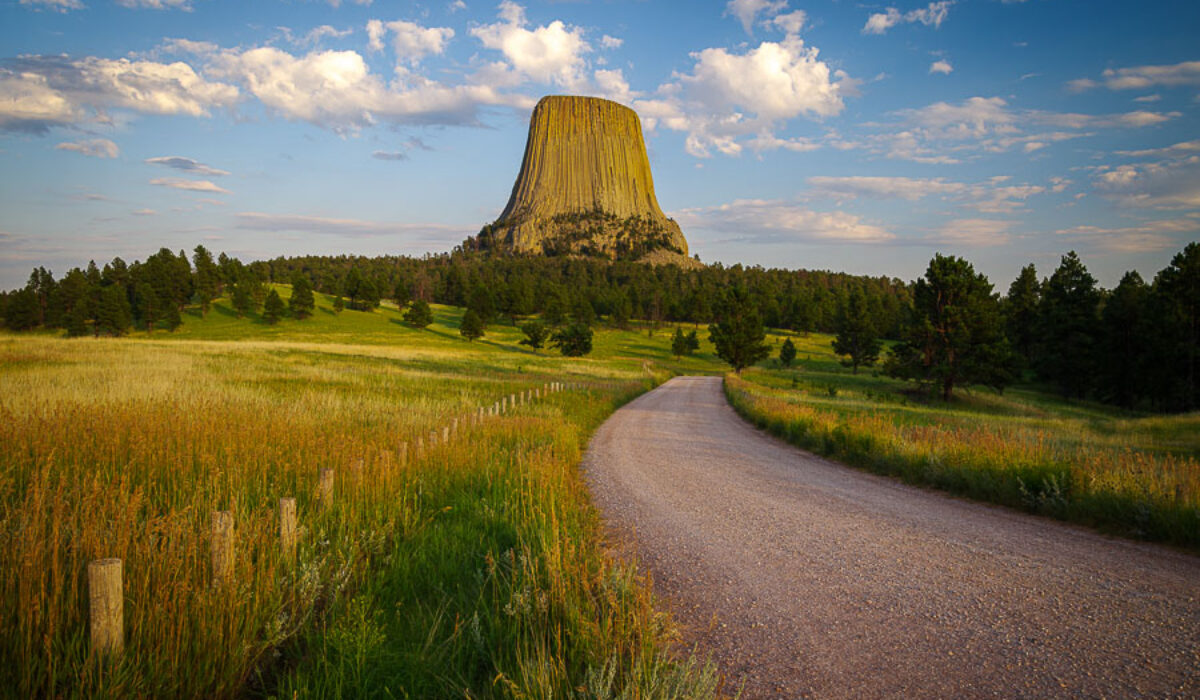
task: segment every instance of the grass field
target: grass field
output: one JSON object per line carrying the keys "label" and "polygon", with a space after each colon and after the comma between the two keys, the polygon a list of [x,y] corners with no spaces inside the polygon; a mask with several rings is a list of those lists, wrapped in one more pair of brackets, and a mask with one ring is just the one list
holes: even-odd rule
{"label": "grass field", "polygon": [[1139,417],[1096,404],[1070,403],[1025,387],[998,393],[988,390],[965,392],[952,403],[918,400],[909,393],[912,387],[865,369],[856,375],[838,365],[827,336],[815,336],[795,339],[799,360],[793,369],[782,369],[773,361],[726,381],[726,392],[732,404],[746,418],[792,443],[845,462],[963,495],[1085,524],[1123,535],[1162,541],[1194,548],[1200,545],[1200,414]]}
{"label": "grass field", "polygon": [[[710,668],[666,655],[672,628],[652,607],[648,588],[631,568],[607,560],[577,467],[590,432],[619,404],[669,375],[646,361],[664,358],[668,338],[635,333],[601,333],[594,355],[574,361],[516,346],[511,327],[469,345],[457,335],[458,309],[436,308],[437,322],[424,332],[401,327],[395,311],[331,313],[323,299],[314,319],[270,327],[235,317],[220,303],[204,321],[191,317],[179,331],[117,340],[0,335],[0,572],[0,599],[7,631],[0,638],[2,686],[20,696],[392,695],[398,697],[568,697],[583,687],[589,696],[713,696],[717,682]],[[126,650],[117,662],[102,659],[88,647],[86,564],[104,556],[124,559]],[[234,513],[237,552],[233,583],[214,587],[209,558],[210,518],[217,509]],[[555,381],[578,385],[472,425],[478,408]],[[277,502],[286,495],[297,498],[302,535],[294,562],[280,553]],[[334,503],[325,507],[315,498],[318,470],[335,469]],[[447,443],[441,432],[456,419],[460,428]]]}
{"label": "grass field", "polygon": [[[671,647],[675,634],[633,566],[608,559],[578,468],[587,438],[614,408],[674,373],[722,373],[706,341],[696,358],[670,358],[670,327],[650,337],[643,331],[597,331],[593,354],[575,360],[517,345],[519,330],[500,324],[471,344],[457,334],[461,309],[434,307],[436,323],[421,332],[402,325],[396,308],[336,314],[320,295],[314,318],[268,326],[256,318],[238,319],[223,301],[204,319],[189,313],[177,332],[136,333],[133,338],[68,340],[46,335],[0,335],[0,587],[0,685],[15,696],[278,696],[705,698],[720,693],[714,670]],[[1136,417],[1085,404],[1068,404],[1030,390],[968,393],[951,405],[915,402],[896,381],[840,368],[825,335],[797,338],[798,366],[784,370],[771,361],[727,379],[727,393],[743,415],[789,440],[848,462],[968,495],[1132,534],[1196,547],[1200,536],[1200,416]],[[100,658],[88,646],[86,564],[101,556],[124,559],[126,651],[118,660]],[[237,551],[232,584],[212,585],[209,520],[217,509],[233,512]],[[277,503],[288,495],[297,498],[302,535],[294,561],[279,550]],[[549,382],[569,382],[577,388],[544,396],[476,424],[477,409]],[[332,505],[316,498],[318,471],[336,470]],[[459,428],[448,442],[442,431],[457,419]]]}

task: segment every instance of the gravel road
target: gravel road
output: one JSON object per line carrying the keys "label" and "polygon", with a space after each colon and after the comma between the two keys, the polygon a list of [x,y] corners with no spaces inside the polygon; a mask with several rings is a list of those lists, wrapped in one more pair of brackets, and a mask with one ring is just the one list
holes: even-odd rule
{"label": "gravel road", "polygon": [[847,468],[772,439],[738,418],[723,397],[719,378],[679,377],[617,411],[594,435],[584,463],[593,497],[617,541],[633,550],[683,629],[685,640],[713,658],[729,681],[749,698],[1002,697],[1200,697],[1200,558],[1161,547],[1114,539],[1045,519],[948,497]]}

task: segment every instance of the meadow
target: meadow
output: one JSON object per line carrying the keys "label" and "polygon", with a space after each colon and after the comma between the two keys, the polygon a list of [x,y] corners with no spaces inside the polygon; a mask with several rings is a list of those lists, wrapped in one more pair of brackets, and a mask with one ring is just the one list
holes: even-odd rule
{"label": "meadow", "polygon": [[1200,414],[1138,415],[1098,404],[1065,401],[1032,387],[1016,387],[1001,393],[982,388],[964,392],[949,404],[914,395],[913,386],[886,377],[868,367],[853,375],[831,352],[829,336],[793,337],[799,356],[793,368],[783,368],[773,359],[738,376],[726,376],[726,395],[736,410],[754,424],[796,445],[852,465],[961,495],[1087,525],[1124,536],[1160,541],[1194,549],[1200,547]]}
{"label": "meadow", "polygon": [[[254,696],[705,698],[722,694],[717,670],[688,654],[634,562],[610,557],[578,467],[590,434],[616,407],[677,373],[724,373],[706,341],[694,357],[669,357],[671,326],[654,333],[597,329],[593,354],[572,359],[518,345],[520,331],[501,323],[470,344],[457,333],[462,309],[434,306],[435,323],[423,331],[402,325],[397,308],[336,313],[320,294],[314,318],[268,326],[257,317],[237,318],[224,299],[204,319],[189,311],[177,332],[136,333],[128,339],[65,339],[46,334],[0,334],[0,608],[7,633],[0,635],[0,693],[23,697]],[[951,405],[915,399],[904,384],[866,370],[854,375],[835,361],[828,335],[788,336],[800,349],[795,367],[783,369],[774,358],[725,380],[729,400],[747,419],[800,446],[860,466],[957,493],[1131,535],[1195,547],[1200,544],[1200,416],[1134,416],[1085,403],[1066,403],[1032,389],[966,392]],[[88,642],[87,563],[108,556],[125,560],[125,651],[117,657],[98,654]],[[215,581],[210,552],[213,511],[230,511],[235,525],[235,557],[230,580]],[[295,497],[301,533],[294,554],[280,548],[279,500]],[[333,498],[318,496],[319,472],[334,472]],[[538,394],[493,416],[495,402]]]}
{"label": "meadow", "polygon": [[[6,633],[0,636],[0,688],[21,697],[388,695],[398,697],[712,697],[719,682],[711,668],[668,650],[675,635],[634,566],[606,558],[598,518],[589,506],[578,466],[590,432],[617,406],[670,375],[647,361],[666,356],[667,334],[609,333],[599,335],[595,354],[575,361],[517,346],[511,327],[469,344],[456,334],[460,310],[435,307],[437,321],[423,332],[401,326],[395,309],[334,314],[323,298],[313,319],[266,326],[257,319],[237,319],[222,301],[203,319],[189,315],[180,330],[112,340],[0,335],[0,594]],[[109,556],[124,560],[125,650],[117,657],[97,653],[88,642],[86,564]],[[215,581],[210,555],[212,512],[232,512],[236,551],[231,580]],[[294,555],[280,549],[279,499],[296,498],[301,535]],[[333,499],[317,496],[318,473],[334,469]],[[479,409],[503,400],[509,410],[479,419]],[[547,394],[551,381],[570,387]],[[510,396],[530,397],[513,408]]]}

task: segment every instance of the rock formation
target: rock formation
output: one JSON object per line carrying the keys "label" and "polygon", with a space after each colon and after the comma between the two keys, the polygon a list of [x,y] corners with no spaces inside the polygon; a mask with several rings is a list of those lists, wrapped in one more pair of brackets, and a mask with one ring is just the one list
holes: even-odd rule
{"label": "rock formation", "polygon": [[639,118],[633,110],[602,98],[548,95],[533,110],[523,161],[508,204],[499,218],[481,233],[482,243],[524,254],[591,255],[618,259],[646,259],[656,262],[689,262],[687,244],[677,223],[664,215],[657,202]]}

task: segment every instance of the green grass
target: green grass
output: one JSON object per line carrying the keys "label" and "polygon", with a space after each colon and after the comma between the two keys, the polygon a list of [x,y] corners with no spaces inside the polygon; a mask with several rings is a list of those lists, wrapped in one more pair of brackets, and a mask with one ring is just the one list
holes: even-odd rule
{"label": "green grass", "polygon": [[855,375],[839,366],[826,335],[797,339],[801,361],[790,370],[771,362],[726,381],[726,392],[732,404],[745,418],[793,443],[844,462],[967,496],[1094,526],[1115,533],[1200,549],[1200,414],[1169,416],[1136,416],[1097,404],[1065,401],[1030,388],[1016,388],[1001,394],[990,390],[961,391],[951,403],[914,396],[909,386],[868,369]]}

